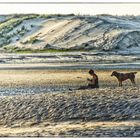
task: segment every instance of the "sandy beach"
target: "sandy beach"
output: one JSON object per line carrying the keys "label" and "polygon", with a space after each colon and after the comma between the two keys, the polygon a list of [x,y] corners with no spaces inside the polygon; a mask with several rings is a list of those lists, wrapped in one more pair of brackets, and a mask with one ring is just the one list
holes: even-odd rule
{"label": "sandy beach", "polygon": [[[59,85],[59,86],[63,85],[72,86],[70,85],[76,86],[81,85],[85,85],[87,84],[87,80],[85,79],[90,78],[90,77],[88,73],[88,69],[86,70],[0,70],[0,85],[1,87],[6,86],[16,87],[17,86],[25,86],[29,87],[36,86],[52,86]],[[117,79],[114,77],[112,77],[110,76],[113,70],[95,70],[99,77],[101,87],[111,87],[118,86]],[[140,80],[140,74],[137,69],[136,71],[138,72],[136,76],[136,80],[139,84]],[[131,82],[128,80],[129,81],[125,81],[124,84],[126,86],[131,86]],[[136,70],[128,70],[130,71],[123,70],[119,70],[121,72],[125,72],[134,71]],[[110,86],[110,82],[111,80],[111,84]]]}
{"label": "sandy beach", "polygon": [[[17,7],[11,3],[12,9],[2,7],[0,17],[0,106],[0,137],[140,137],[140,17],[136,11],[138,4],[131,5],[131,9],[127,4],[119,5],[107,5],[99,7],[95,4],[85,4],[84,7],[71,5],[71,11],[69,4],[67,12],[60,6],[51,10],[51,6],[45,8],[43,3],[35,8],[32,2],[32,8],[18,4]],[[121,85],[121,81],[128,78],[132,80],[123,81],[123,86],[119,87],[117,79],[111,75],[112,71],[117,71],[121,73],[134,72],[126,75],[115,73],[113,74],[118,77]],[[90,87],[95,82],[96,87],[98,87],[98,79],[99,77],[99,88],[95,89],[89,89],[80,90],[79,87],[88,85],[87,79],[91,82]],[[86,8],[86,11],[78,10],[80,8]],[[114,10],[113,7],[117,8],[118,15]],[[134,74],[136,74],[136,86],[134,79]],[[127,11],[125,15],[121,14],[123,11]],[[89,73],[93,76],[93,81],[90,76]],[[22,8],[18,12],[20,5]],[[99,76],[94,75],[94,71]],[[88,73],[89,69],[94,69],[92,70]],[[126,7],[131,10],[125,9]]]}
{"label": "sandy beach", "polygon": [[[122,87],[118,87],[118,83],[115,77],[110,76],[112,71],[95,70],[99,77],[100,87],[99,89],[83,90],[75,90],[79,87],[87,84],[86,79],[91,77],[88,74],[88,70],[0,70],[0,87],[1,85],[0,96],[1,99],[0,104],[0,136],[31,136],[60,137],[109,137],[114,136],[118,137],[123,136],[140,136],[139,129],[140,129],[139,118],[139,106],[140,102],[139,101],[140,96],[139,87],[140,79],[139,70],[136,76],[137,87],[132,86],[129,80],[124,82]],[[122,72],[126,72],[126,70],[119,70]]]}

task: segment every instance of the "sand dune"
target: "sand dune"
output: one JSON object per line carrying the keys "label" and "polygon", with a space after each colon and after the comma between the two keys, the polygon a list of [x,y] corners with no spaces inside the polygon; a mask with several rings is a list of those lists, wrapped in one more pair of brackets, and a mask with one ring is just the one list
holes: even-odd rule
{"label": "sand dune", "polygon": [[[110,51],[120,53],[124,51],[128,53],[136,53],[139,51],[140,35],[140,27],[139,20],[140,22],[139,16],[127,16],[121,17],[123,16],[99,15],[94,16],[82,15],[47,15],[35,15],[29,14],[31,15],[14,15],[11,19],[8,15],[7,18],[1,25],[2,32],[0,33],[1,37],[1,44],[0,42],[1,51],[8,52],[15,52],[23,50],[45,50],[49,49],[58,50],[81,50],[104,51]],[[5,37],[2,37],[4,33]]]}

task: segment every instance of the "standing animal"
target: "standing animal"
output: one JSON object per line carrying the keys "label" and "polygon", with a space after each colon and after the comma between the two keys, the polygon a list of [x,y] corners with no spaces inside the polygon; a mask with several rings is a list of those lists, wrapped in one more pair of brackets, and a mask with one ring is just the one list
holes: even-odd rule
{"label": "standing animal", "polygon": [[113,71],[111,75],[111,76],[115,76],[118,80],[119,84],[119,86],[122,86],[122,82],[128,79],[130,79],[130,80],[134,86],[135,84],[136,86],[135,79],[135,75],[137,72],[124,73],[120,73],[116,71]]}

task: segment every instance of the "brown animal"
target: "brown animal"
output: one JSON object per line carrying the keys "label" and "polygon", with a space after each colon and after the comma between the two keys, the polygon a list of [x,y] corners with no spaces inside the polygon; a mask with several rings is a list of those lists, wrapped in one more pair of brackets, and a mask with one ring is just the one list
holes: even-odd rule
{"label": "brown animal", "polygon": [[117,71],[113,71],[111,75],[111,76],[115,76],[118,80],[119,82],[119,86],[122,86],[122,82],[128,79],[130,79],[130,80],[134,86],[135,84],[136,86],[135,79],[135,75],[137,72],[123,73],[118,73]]}

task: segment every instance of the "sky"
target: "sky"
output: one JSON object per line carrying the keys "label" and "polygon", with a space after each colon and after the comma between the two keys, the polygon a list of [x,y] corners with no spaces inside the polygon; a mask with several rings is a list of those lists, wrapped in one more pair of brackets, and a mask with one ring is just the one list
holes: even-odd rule
{"label": "sky", "polygon": [[121,15],[140,15],[140,3],[138,4],[130,3],[132,4],[106,4],[94,4],[96,3],[90,4],[1,4],[0,2],[0,14],[4,14],[21,13],[30,13],[47,14],[58,14],[56,13],[64,14],[68,14],[72,13],[77,14],[87,14],[91,15],[102,14]]}

